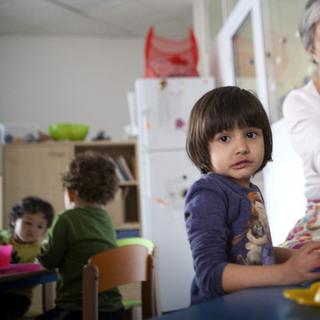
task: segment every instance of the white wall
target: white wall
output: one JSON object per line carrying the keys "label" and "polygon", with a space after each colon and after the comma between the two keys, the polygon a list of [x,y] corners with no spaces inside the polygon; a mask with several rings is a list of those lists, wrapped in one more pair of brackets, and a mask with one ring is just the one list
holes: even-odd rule
{"label": "white wall", "polygon": [[37,123],[42,130],[47,131],[48,124],[68,121],[86,123],[90,125],[90,136],[95,135],[99,129],[103,129],[115,139],[123,138],[124,133],[123,128],[129,121],[126,92],[133,89],[134,80],[139,77],[143,77],[144,59],[144,39],[113,40],[101,38],[38,37],[0,36],[0,122],[28,122]]}

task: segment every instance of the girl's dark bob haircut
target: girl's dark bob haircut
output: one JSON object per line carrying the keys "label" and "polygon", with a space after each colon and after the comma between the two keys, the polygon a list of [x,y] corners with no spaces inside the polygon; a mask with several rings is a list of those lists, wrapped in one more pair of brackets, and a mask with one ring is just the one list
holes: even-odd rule
{"label": "girl's dark bob haircut", "polygon": [[257,171],[258,172],[262,170],[268,161],[272,161],[272,148],[273,148],[271,127],[266,113],[261,103],[255,94],[235,86],[227,86],[214,89],[208,92],[199,99],[195,104],[191,112],[187,135],[186,146],[187,154],[199,170],[204,174],[213,171],[209,151],[209,143],[217,133],[234,128],[237,124],[238,128],[251,127],[260,128],[263,132],[265,153],[262,165]]}

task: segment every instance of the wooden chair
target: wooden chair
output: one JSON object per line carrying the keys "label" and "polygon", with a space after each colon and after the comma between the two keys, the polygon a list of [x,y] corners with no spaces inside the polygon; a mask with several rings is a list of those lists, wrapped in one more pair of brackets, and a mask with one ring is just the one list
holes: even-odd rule
{"label": "wooden chair", "polygon": [[141,282],[142,300],[142,315],[143,319],[150,318],[157,315],[154,304],[153,291],[153,269],[154,265],[153,256],[149,254],[148,250],[144,245],[136,244],[115,248],[104,251],[90,258],[88,263],[83,270],[83,281],[82,306],[83,320],[98,320],[98,294],[109,289],[133,282]]}
{"label": "wooden chair", "polygon": [[[149,254],[153,256],[153,299],[154,299],[153,303],[155,314],[160,317],[161,313],[160,300],[158,275],[156,271],[158,263],[158,255],[157,248],[151,240],[145,238],[139,237],[127,237],[123,238],[117,239],[117,245],[118,247],[130,245],[135,244],[139,244],[145,246],[148,250]],[[119,288],[123,296],[123,304],[130,319],[141,319],[141,300],[139,297],[139,286],[135,283]]]}

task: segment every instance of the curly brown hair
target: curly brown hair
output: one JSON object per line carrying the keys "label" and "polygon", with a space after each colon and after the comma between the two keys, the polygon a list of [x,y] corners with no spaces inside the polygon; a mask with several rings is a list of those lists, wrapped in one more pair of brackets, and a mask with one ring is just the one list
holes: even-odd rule
{"label": "curly brown hair", "polygon": [[63,187],[75,192],[79,198],[89,203],[100,204],[104,205],[113,199],[118,188],[118,179],[115,170],[115,166],[108,156],[92,151],[88,151],[79,154],[70,164],[66,171],[62,174],[62,181]]}

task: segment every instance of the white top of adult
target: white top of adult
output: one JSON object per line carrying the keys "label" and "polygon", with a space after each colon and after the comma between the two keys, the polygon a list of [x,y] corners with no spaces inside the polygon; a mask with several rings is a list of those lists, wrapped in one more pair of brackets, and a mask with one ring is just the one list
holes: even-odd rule
{"label": "white top of adult", "polygon": [[[283,114],[288,126],[290,138],[294,148],[301,157],[303,161],[305,181],[305,195],[308,200],[320,200],[320,95],[315,86],[314,82],[310,81],[302,88],[292,90],[285,99],[283,106]],[[292,174],[294,180],[294,171]]]}

